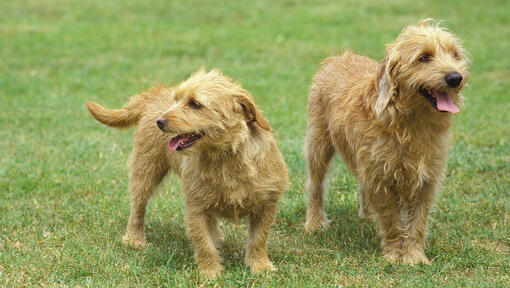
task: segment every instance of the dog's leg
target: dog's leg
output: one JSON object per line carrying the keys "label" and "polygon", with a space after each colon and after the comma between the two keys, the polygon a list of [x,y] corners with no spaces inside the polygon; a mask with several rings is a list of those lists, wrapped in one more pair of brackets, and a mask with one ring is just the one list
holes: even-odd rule
{"label": "dog's leg", "polygon": [[277,270],[270,261],[268,257],[266,248],[268,235],[277,210],[276,205],[271,205],[257,210],[255,214],[250,214],[249,231],[246,254],[245,257],[245,263],[250,267],[252,272],[255,273],[264,270]]}
{"label": "dog's leg", "polygon": [[311,115],[309,118],[308,131],[306,139],[306,156],[308,172],[307,191],[307,211],[306,216],[305,231],[309,232],[321,227],[325,228],[330,224],[324,211],[324,200],[325,196],[324,187],[324,180],[328,167],[330,161],[334,153],[334,148],[329,138],[325,133],[326,129],[325,125],[320,124],[318,119],[314,119]]}
{"label": "dog's leg", "polygon": [[424,252],[425,244],[425,237],[427,221],[429,212],[433,204],[438,184],[436,183],[426,183],[423,187],[423,189],[417,193],[417,198],[409,207],[408,213],[407,236],[404,240],[402,250],[402,259],[403,263],[412,265],[420,263],[430,264],[430,262],[427,258]]}
{"label": "dog's leg", "polygon": [[223,269],[221,262],[221,258],[216,248],[213,237],[210,231],[211,216],[199,211],[192,210],[190,203],[186,203],[185,218],[188,234],[194,248],[194,253],[200,272],[208,277],[213,278],[219,275]]}
{"label": "dog's leg", "polygon": [[384,258],[389,261],[394,263],[399,261],[401,257],[401,251],[403,238],[402,229],[402,225],[399,202],[396,195],[391,191],[377,191],[379,192],[369,194],[370,205],[375,213],[376,218],[379,222],[383,239],[382,241]]}
{"label": "dog's leg", "polygon": [[223,232],[220,230],[219,226],[219,222],[217,217],[215,216],[210,216],[208,224],[210,233],[212,236],[215,243],[216,243],[219,241],[223,241],[225,237]]}
{"label": "dog's leg", "polygon": [[130,157],[130,181],[129,185],[131,200],[130,214],[127,226],[127,230],[122,239],[125,244],[137,247],[143,246],[147,244],[144,232],[144,220],[147,202],[154,191],[166,174],[169,168],[164,155],[157,155],[146,153],[135,147]]}
{"label": "dog's leg", "polygon": [[365,190],[365,186],[361,180],[359,183],[359,200],[360,206],[358,215],[362,218],[367,218],[371,216],[369,205],[369,201],[366,199],[367,195],[365,194],[369,193]]}

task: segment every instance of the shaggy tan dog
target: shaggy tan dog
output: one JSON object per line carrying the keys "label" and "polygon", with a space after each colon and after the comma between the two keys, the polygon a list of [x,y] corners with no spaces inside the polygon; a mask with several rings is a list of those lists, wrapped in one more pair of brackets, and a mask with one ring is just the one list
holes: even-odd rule
{"label": "shaggy tan dog", "polygon": [[403,29],[394,43],[386,45],[386,55],[381,64],[372,59],[349,52],[325,59],[322,67],[313,79],[308,106],[308,131],[306,141],[306,153],[309,176],[307,187],[308,195],[307,220],[304,227],[308,232],[319,227],[327,227],[329,221],[325,215],[323,206],[324,192],[323,184],[329,161],[336,150],[359,181],[360,216],[373,216],[379,223],[383,238],[383,253],[385,258],[393,262],[401,261],[408,264],[429,263],[424,253],[424,241],[427,219],[445,169],[452,114],[456,113],[463,102],[460,92],[465,83],[467,64],[464,50],[454,35],[427,19]]}
{"label": "shaggy tan dog", "polygon": [[133,97],[125,107],[119,110],[110,110],[92,102],[86,103],[90,113],[100,122],[113,127],[123,127],[138,124],[134,135],[134,148],[130,157],[130,175],[131,211],[123,242],[137,247],[146,244],[144,229],[144,216],[148,199],[170,169],[181,176],[185,202],[185,221],[188,233],[195,251],[195,255],[200,271],[212,278],[222,271],[221,259],[216,247],[217,241],[224,237],[218,226],[218,217],[236,220],[242,217],[249,217],[249,232],[245,262],[255,272],[266,269],[275,270],[266,253],[267,237],[277,209],[277,204],[288,184],[288,175],[286,166],[271,131],[269,124],[255,105],[251,96],[247,91],[217,70],[206,72],[200,69],[187,80],[174,87],[158,87]]}

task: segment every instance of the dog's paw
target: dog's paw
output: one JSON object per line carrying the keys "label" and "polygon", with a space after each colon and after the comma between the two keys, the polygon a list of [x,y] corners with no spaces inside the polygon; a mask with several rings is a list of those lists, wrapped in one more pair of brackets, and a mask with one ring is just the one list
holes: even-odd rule
{"label": "dog's paw", "polygon": [[209,279],[213,279],[221,275],[222,270],[223,272],[223,267],[221,264],[217,264],[215,265],[211,265],[207,267],[200,267],[199,270],[201,275]]}
{"label": "dog's paw", "polygon": [[134,237],[127,234],[122,237],[122,241],[125,245],[130,246],[136,248],[140,248],[144,247],[148,245],[148,243],[145,238],[145,236],[141,237]]}
{"label": "dog's paw", "polygon": [[399,250],[395,248],[390,246],[386,246],[383,250],[383,256],[385,260],[394,264],[395,264],[399,263],[401,259]]}
{"label": "dog's paw", "polygon": [[258,273],[264,271],[275,271],[278,269],[268,260],[270,259],[265,259],[263,260],[258,260],[247,261],[250,268],[251,273]]}
{"label": "dog's paw", "polygon": [[402,255],[402,263],[405,264],[413,266],[417,264],[427,264],[427,265],[431,264],[430,260],[428,260],[424,253],[423,249],[420,249],[417,248],[409,250],[407,252]]}
{"label": "dog's paw", "polygon": [[307,232],[308,233],[318,229],[326,229],[329,227],[330,221],[326,216],[322,216],[318,217],[312,217],[308,218],[304,226],[305,232]]}

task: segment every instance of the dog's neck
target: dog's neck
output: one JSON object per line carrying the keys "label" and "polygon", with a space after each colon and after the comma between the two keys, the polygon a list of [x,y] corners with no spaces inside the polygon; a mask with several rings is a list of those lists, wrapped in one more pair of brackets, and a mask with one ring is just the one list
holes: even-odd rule
{"label": "dog's neck", "polygon": [[241,137],[240,141],[232,144],[228,147],[211,147],[211,148],[201,152],[199,158],[200,163],[223,163],[226,165],[231,165],[234,161],[238,164],[242,165],[242,162],[251,161],[256,157],[263,157],[268,149],[270,143],[265,139],[267,136],[263,134],[268,133],[261,128],[255,128],[248,131],[247,137]]}

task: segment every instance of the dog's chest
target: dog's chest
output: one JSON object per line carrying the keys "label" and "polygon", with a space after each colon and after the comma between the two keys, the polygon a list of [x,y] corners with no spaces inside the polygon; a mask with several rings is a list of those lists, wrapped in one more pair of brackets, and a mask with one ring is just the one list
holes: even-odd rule
{"label": "dog's chest", "polygon": [[244,179],[240,179],[236,177],[231,177],[222,181],[216,181],[219,179],[206,178],[204,183],[209,183],[207,194],[210,195],[209,207],[217,213],[223,216],[223,217],[237,219],[243,217],[251,212],[255,209],[260,199],[260,194],[256,192],[253,183]]}
{"label": "dog's chest", "polygon": [[382,168],[384,182],[388,183],[398,191],[402,191],[406,194],[410,194],[422,188],[425,183],[433,181],[439,181],[441,177],[446,159],[446,147],[434,146],[427,143],[416,141],[406,143],[390,145],[385,149],[381,146],[379,151],[384,151],[385,156],[373,161],[378,163],[374,165]]}
{"label": "dog's chest", "polygon": [[190,194],[188,196],[194,199],[194,204],[202,207],[202,209],[209,210],[222,216],[228,218],[235,219],[243,217],[253,211],[262,200],[263,194],[257,192],[257,186],[254,182],[255,176],[247,167],[223,166],[211,166],[208,170],[203,170],[199,173],[195,171],[190,187],[186,193]]}

